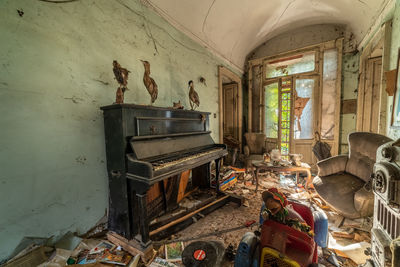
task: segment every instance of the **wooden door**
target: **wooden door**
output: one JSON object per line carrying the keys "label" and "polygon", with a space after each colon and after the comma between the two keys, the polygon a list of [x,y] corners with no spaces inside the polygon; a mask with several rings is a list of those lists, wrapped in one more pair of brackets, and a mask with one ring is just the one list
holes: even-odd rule
{"label": "wooden door", "polygon": [[224,84],[223,87],[223,137],[230,136],[239,141],[239,129],[238,124],[239,126],[238,113],[238,87],[237,83],[232,83],[228,84]]}
{"label": "wooden door", "polygon": [[303,155],[302,161],[312,165],[316,163],[316,159],[313,154],[312,149],[314,141],[314,134],[319,127],[318,123],[319,109],[318,78],[316,77],[301,77],[301,76],[294,79],[293,83],[292,120],[292,124],[291,149],[290,153],[299,154]]}
{"label": "wooden door", "polygon": [[361,131],[378,133],[379,114],[380,92],[382,69],[382,57],[368,59],[365,68],[365,75],[364,84],[364,88],[363,92],[360,92],[358,98],[359,103],[357,113],[357,131]]}

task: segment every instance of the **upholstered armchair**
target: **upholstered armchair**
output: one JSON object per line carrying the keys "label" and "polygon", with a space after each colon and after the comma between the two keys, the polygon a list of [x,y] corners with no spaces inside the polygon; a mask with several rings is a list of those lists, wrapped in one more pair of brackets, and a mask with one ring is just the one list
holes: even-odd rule
{"label": "upholstered armchair", "polygon": [[317,162],[318,170],[318,176],[314,177],[313,184],[315,189],[321,198],[330,206],[343,216],[353,219],[372,215],[373,211],[373,202],[374,198],[371,189],[371,175],[373,172],[373,167],[376,160],[376,152],[378,147],[387,142],[392,141],[390,138],[378,134],[366,132],[355,132],[349,134],[348,138],[349,150],[349,154],[336,156]]}
{"label": "upholstered armchair", "polygon": [[265,134],[261,133],[246,133],[244,134],[246,142],[246,145],[243,150],[245,156],[246,166],[247,169],[252,167],[251,165],[252,161],[258,161],[263,160],[263,156],[265,152],[266,154],[265,147],[265,138],[266,140]]}

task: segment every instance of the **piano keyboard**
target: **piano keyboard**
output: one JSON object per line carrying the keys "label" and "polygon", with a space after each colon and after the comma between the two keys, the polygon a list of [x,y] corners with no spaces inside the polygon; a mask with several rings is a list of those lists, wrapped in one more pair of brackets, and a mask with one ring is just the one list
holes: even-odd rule
{"label": "piano keyboard", "polygon": [[215,152],[223,150],[223,148],[217,148],[205,152],[201,152],[190,156],[177,159],[174,159],[170,161],[164,160],[159,161],[155,162],[152,163],[153,167],[153,170],[156,171],[175,165],[189,161]]}

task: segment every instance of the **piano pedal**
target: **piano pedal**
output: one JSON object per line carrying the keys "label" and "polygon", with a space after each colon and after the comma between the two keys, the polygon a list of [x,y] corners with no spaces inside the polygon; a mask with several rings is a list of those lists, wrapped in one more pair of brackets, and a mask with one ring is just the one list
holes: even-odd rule
{"label": "piano pedal", "polygon": [[198,219],[194,216],[192,217],[193,223],[194,223],[198,221]]}
{"label": "piano pedal", "polygon": [[206,216],[200,212],[197,214],[202,218],[204,218]]}

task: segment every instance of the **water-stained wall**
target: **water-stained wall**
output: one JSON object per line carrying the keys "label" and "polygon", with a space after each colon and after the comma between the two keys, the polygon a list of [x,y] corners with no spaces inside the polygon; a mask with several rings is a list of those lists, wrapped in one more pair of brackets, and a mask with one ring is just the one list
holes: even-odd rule
{"label": "water-stained wall", "polygon": [[[150,104],[150,98],[143,84],[143,66],[139,59],[150,61],[151,75],[158,84],[159,90],[158,98],[154,105],[166,107],[179,100],[185,107],[189,107],[187,82],[193,79],[200,98],[200,110],[211,112],[210,123],[213,139],[218,140],[218,85],[217,68],[220,62],[205,49],[171,26],[138,0],[114,0],[76,1],[60,4],[34,0],[2,0],[0,4],[0,156],[0,261],[7,257],[24,236],[48,237],[53,236],[57,237],[68,231],[83,233],[95,224],[105,213],[108,203],[108,183],[106,171],[103,119],[99,107],[114,103],[117,83],[112,72],[112,63],[114,59],[130,71],[125,103]],[[206,85],[198,83],[199,76],[206,78]]]}

